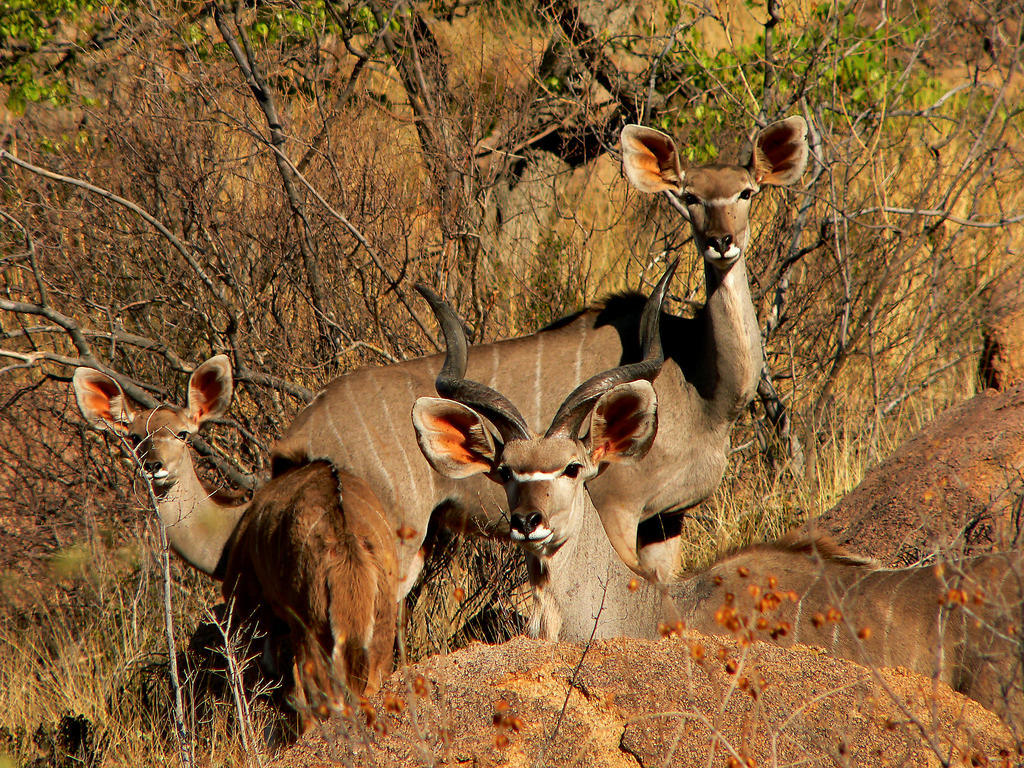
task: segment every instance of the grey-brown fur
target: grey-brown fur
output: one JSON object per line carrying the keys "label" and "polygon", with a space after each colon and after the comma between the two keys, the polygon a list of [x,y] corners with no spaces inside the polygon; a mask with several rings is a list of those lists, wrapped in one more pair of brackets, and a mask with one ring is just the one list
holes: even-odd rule
{"label": "grey-brown fur", "polygon": [[903,667],[946,683],[1020,727],[1024,726],[1024,690],[1022,686],[1022,627],[1024,620],[1024,556],[1020,553],[992,554],[949,563],[892,570],[879,568],[839,550],[828,540],[802,539],[749,547],[670,587],[678,617],[689,628],[712,634],[726,634],[788,646],[795,643],[822,647],[827,653],[873,666]]}
{"label": "grey-brown fur", "polygon": [[[634,467],[613,466],[589,483],[590,495],[617,553],[632,569],[663,580],[670,578],[677,559],[678,513],[706,499],[719,483],[725,468],[732,425],[754,394],[763,363],[759,332],[742,251],[749,238],[747,199],[740,201],[735,233],[720,232],[719,196],[741,191],[719,188],[738,177],[749,191],[768,183],[789,184],[798,180],[807,156],[804,122],[792,117],[761,132],[773,143],[769,156],[788,167],[785,173],[730,165],[728,174],[693,173],[708,180],[709,210],[715,213],[714,232],[699,231],[704,221],[673,197],[673,203],[693,224],[699,255],[705,262],[708,300],[695,319],[663,316],[662,333],[667,361],[655,385],[662,412],[659,435],[648,455]],[[273,450],[277,470],[322,458],[369,482],[391,516],[392,527],[411,533],[400,542],[398,557],[402,596],[413,586],[422,566],[424,536],[431,519],[475,532],[506,535],[502,489],[481,477],[458,481],[441,476],[420,460],[407,410],[418,397],[431,396],[441,357],[432,356],[385,367],[355,371],[331,382],[298,416]],[[539,432],[550,423],[562,396],[592,374],[638,358],[636,326],[643,304],[631,308],[618,303],[615,310],[588,311],[538,334],[474,348],[467,376],[500,392],[518,406],[532,431]],[[631,181],[643,191],[681,195],[677,177],[654,184],[630,170],[638,156],[657,171],[679,164],[670,138],[635,126],[641,132],[623,133],[623,153]],[[664,529],[668,535],[639,537],[647,546],[637,553],[639,524],[663,515],[649,530]],[[660,165],[642,142],[653,136],[666,156]],[[713,236],[721,246],[727,234],[734,239],[726,252],[715,256],[706,236]]]}
{"label": "grey-brown fur", "polygon": [[677,582],[660,588],[634,577],[612,550],[593,514],[582,517],[561,548],[547,560],[545,594],[561,621],[560,638],[584,642],[589,639],[622,636],[656,638],[681,625],[706,634],[735,636],[787,646],[797,643],[821,647],[827,653],[871,666],[900,666],[945,683],[996,712],[1017,729],[1024,729],[1024,554],[1019,552],[987,555],[939,565],[894,569],[879,568],[872,560],[844,551],[828,538],[784,538],[776,543],[754,545],[725,556],[708,568],[685,575]]}

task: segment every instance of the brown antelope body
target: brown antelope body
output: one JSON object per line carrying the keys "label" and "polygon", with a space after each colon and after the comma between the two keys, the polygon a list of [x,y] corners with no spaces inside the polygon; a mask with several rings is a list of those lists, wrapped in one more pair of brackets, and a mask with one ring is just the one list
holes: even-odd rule
{"label": "brown antelope body", "polygon": [[[668,579],[676,569],[681,513],[711,495],[726,467],[731,426],[754,395],[763,362],[758,326],[750,295],[744,252],[749,240],[749,201],[764,185],[787,185],[799,180],[808,155],[805,121],[795,117],[766,127],[756,136],[752,162],[746,166],[716,165],[683,172],[673,141],[659,132],[630,125],[622,132],[623,159],[628,178],[640,191],[665,195],[680,214],[690,222],[707,281],[707,302],[693,320],[664,315],[661,325],[666,362],[655,386],[662,409],[658,438],[642,460],[613,464],[588,482],[589,492],[614,549],[628,566],[647,576]],[[480,476],[457,480],[440,475],[419,459],[413,432],[408,423],[408,405],[419,397],[430,396],[441,359],[436,355],[381,368],[358,370],[333,381],[302,411],[274,449],[276,471],[322,458],[367,481],[392,517],[392,526],[410,533],[399,545],[400,597],[411,588],[422,566],[424,536],[431,518],[498,536],[508,532],[502,489]],[[527,426],[536,434],[552,421],[559,396],[597,372],[640,358],[638,325],[644,299],[630,296],[568,318],[535,335],[476,347],[467,376],[499,391],[518,405]]]}
{"label": "brown antelope body", "polygon": [[295,708],[302,716],[326,714],[344,703],[344,685],[358,695],[374,693],[391,670],[397,613],[394,538],[380,503],[362,480],[335,471],[327,462],[316,462],[292,469],[266,483],[253,498],[231,541],[223,589],[234,615],[242,620],[270,612],[288,627],[291,650],[294,656]]}
{"label": "brown antelope body", "polygon": [[304,722],[339,702],[344,684],[357,693],[373,692],[391,666],[396,612],[395,546],[393,533],[379,501],[362,480],[333,470],[327,462],[317,462],[286,472],[258,490],[249,503],[231,506],[220,501],[204,487],[195,471],[187,439],[205,422],[224,414],[229,406],[233,390],[230,362],[221,354],[198,366],[189,379],[187,408],[164,406],[151,410],[135,410],[114,379],[90,368],[76,368],[73,383],[80,410],[93,427],[109,430],[124,439],[155,493],[158,513],[166,528],[170,545],[187,562],[212,576],[224,576],[223,590],[236,626],[254,615],[275,640],[274,615],[288,627],[295,662],[293,682],[295,705]]}
{"label": "brown antelope body", "polygon": [[824,648],[827,653],[869,666],[902,667],[944,682],[995,712],[1017,728],[1024,727],[1024,643],[1024,555],[1018,553],[985,555],[938,565],[882,570],[821,540],[785,539],[776,544],[755,545],[726,557],[704,571],[689,576],[669,588],[678,615],[688,628],[711,634],[726,634],[788,646],[797,643]]}

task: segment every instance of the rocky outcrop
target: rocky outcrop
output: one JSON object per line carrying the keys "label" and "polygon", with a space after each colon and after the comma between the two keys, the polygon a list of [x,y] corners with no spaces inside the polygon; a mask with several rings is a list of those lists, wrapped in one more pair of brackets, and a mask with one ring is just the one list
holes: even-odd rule
{"label": "rocky outcrop", "polygon": [[596,642],[587,650],[573,644],[553,644],[518,638],[499,646],[474,645],[447,656],[433,658],[394,675],[380,695],[363,710],[332,718],[273,763],[280,768],[317,765],[398,766],[607,766],[622,767],[795,764],[868,766],[1011,765],[1018,759],[1017,746],[1005,725],[993,714],[942,685],[901,670],[871,670],[800,645],[786,650],[763,642],[743,646],[733,640],[688,633],[658,642],[622,639]]}
{"label": "rocky outcrop", "polygon": [[890,457],[868,473],[860,484],[829,511],[807,524],[807,528],[827,532],[847,549],[873,557],[889,567],[910,564],[937,550],[968,554],[1010,550],[1021,546],[1024,509],[1024,383],[1003,393],[988,391],[948,410],[902,444]]}

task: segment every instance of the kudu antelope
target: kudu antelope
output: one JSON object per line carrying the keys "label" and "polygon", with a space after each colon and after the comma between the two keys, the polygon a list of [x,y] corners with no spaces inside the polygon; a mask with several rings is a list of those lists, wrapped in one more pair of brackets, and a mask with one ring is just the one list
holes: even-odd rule
{"label": "kudu antelope", "polygon": [[277,620],[286,626],[294,662],[290,697],[305,727],[313,716],[341,703],[344,684],[357,694],[374,692],[391,667],[396,616],[395,538],[380,503],[362,480],[336,471],[327,462],[317,461],[285,472],[258,489],[249,503],[230,506],[208,493],[195,471],[187,439],[206,422],[224,414],[231,403],[233,385],[229,358],[219,354],[199,366],[189,377],[187,407],[162,406],[152,410],[135,410],[115,380],[92,368],[77,368],[72,382],[83,416],[96,428],[110,430],[124,439],[156,494],[158,514],[165,525],[170,545],[183,559],[205,573],[223,578],[223,591],[236,626],[254,616],[261,629],[274,634]]}
{"label": "kudu antelope", "polygon": [[[564,399],[543,435],[532,433],[516,406],[496,390],[466,378],[468,343],[460,321],[452,308],[426,286],[416,285],[438,318],[446,343],[446,358],[435,384],[439,397],[419,397],[414,404],[412,416],[421,452],[437,473],[458,481],[482,474],[504,488],[510,513],[511,538],[525,550],[534,600],[530,633],[543,638],[584,640],[591,635],[612,636],[626,632],[618,606],[606,601],[608,613],[598,609],[598,591],[617,575],[619,581],[629,572],[618,560],[600,530],[585,538],[578,535],[585,518],[596,518],[585,485],[610,465],[636,462],[648,452],[658,430],[656,392],[650,382],[658,375],[663,361],[658,322],[667,285],[676,267],[673,263],[654,290],[641,317],[643,360],[599,373],[580,385]],[[587,433],[580,438],[580,431],[589,416]],[[607,567],[602,571],[593,567],[603,562]]]}
{"label": "kudu antelope", "polygon": [[779,543],[750,546],[669,587],[678,617],[688,628],[711,634],[731,634],[745,640],[763,640],[787,646],[797,643],[822,647],[830,654],[871,666],[902,667],[944,682],[999,714],[1019,731],[1024,727],[1024,556],[1020,552],[986,555],[944,564],[882,570],[866,560],[845,553],[827,540],[784,537]]}
{"label": "kudu antelope", "polygon": [[[993,710],[1017,728],[1024,727],[1024,554],[989,555],[941,565],[889,570],[842,551],[828,540],[786,537],[776,543],[751,546],[660,590],[631,578],[603,536],[586,499],[584,484],[598,473],[603,463],[639,459],[649,446],[658,423],[657,399],[647,380],[656,377],[659,363],[655,319],[670,270],[651,296],[642,323],[645,361],[598,374],[567,397],[544,437],[531,434],[514,405],[496,391],[465,378],[468,347],[457,315],[431,291],[422,289],[443,328],[448,352],[435,386],[442,398],[419,398],[412,415],[423,455],[438,472],[459,480],[480,474],[505,487],[514,539],[526,550],[536,602],[531,631],[545,638],[584,641],[593,636],[629,635],[649,638],[685,627],[708,634],[731,634],[743,640],[819,646],[832,655],[872,666],[903,667],[943,682]],[[536,515],[557,523],[558,534],[532,522]],[[587,415],[592,417],[585,438],[576,437]],[[494,437],[486,422],[499,431]]]}
{"label": "kudu antelope", "polygon": [[[616,463],[588,482],[589,493],[616,553],[636,572],[666,580],[676,569],[681,513],[710,496],[724,474],[731,426],[754,395],[762,366],[760,339],[743,253],[749,241],[749,199],[764,185],[787,185],[798,181],[807,160],[806,123],[798,116],[761,129],[755,139],[752,160],[747,166],[717,164],[683,171],[672,139],[656,131],[629,125],[622,134],[624,168],[631,183],[643,192],[663,193],[691,225],[707,281],[707,303],[692,320],[664,314],[661,323],[666,362],[655,385],[662,412],[659,435],[645,457],[634,464]],[[273,450],[275,472],[321,458],[366,480],[391,515],[392,528],[403,532],[399,547],[400,596],[410,590],[422,567],[424,538],[430,521],[499,536],[508,532],[500,487],[479,476],[458,481],[442,476],[418,459],[414,437],[407,420],[407,408],[417,397],[434,395],[433,382],[441,360],[434,355],[381,368],[357,370],[333,381],[301,412]],[[467,374],[519,404],[525,423],[537,433],[549,424],[558,405],[556,393],[567,392],[597,372],[640,358],[638,326],[644,298],[627,295],[569,317],[534,335],[476,347]]]}

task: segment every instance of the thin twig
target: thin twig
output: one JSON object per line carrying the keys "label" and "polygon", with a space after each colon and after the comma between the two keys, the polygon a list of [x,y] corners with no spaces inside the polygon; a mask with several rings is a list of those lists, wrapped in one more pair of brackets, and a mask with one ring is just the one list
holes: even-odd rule
{"label": "thin twig", "polygon": [[178,667],[172,604],[172,582],[169,553],[170,549],[165,525],[159,513],[159,504],[149,477],[145,472],[138,456],[129,444],[120,430],[113,423],[105,422],[110,433],[116,437],[126,455],[130,456],[136,470],[143,479],[151,507],[157,522],[160,547],[160,555],[159,559],[162,579],[162,597],[164,612],[165,634],[169,657],[169,674],[175,706],[174,730],[180,759],[183,768],[191,768],[194,762],[193,746],[191,742],[184,714],[184,704]]}
{"label": "thin twig", "polygon": [[551,733],[530,768],[539,768],[550,746],[554,743],[567,710],[571,694],[576,686],[578,677],[588,653],[592,646],[597,629],[604,606],[607,593],[608,584],[605,583],[600,604],[596,615],[591,633],[584,647],[583,651],[570,679],[563,702],[563,704]]}
{"label": "thin twig", "polygon": [[20,159],[4,149],[0,149],[0,160],[6,160],[36,175],[83,189],[131,210],[156,229],[182,256],[207,288],[218,300],[227,312],[230,308],[227,299],[199,263],[190,249],[153,215],[136,204],[105,189],[80,179],[62,175]]}

